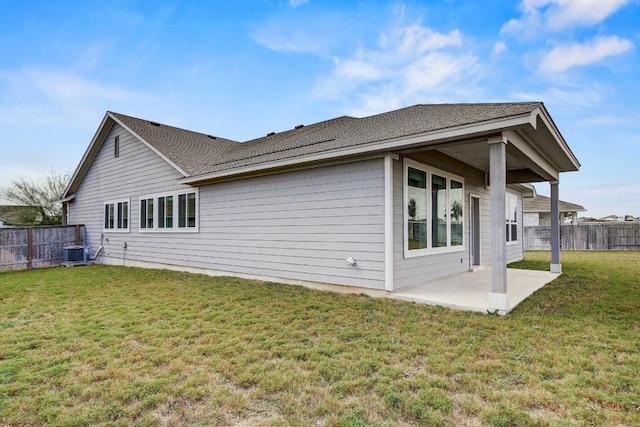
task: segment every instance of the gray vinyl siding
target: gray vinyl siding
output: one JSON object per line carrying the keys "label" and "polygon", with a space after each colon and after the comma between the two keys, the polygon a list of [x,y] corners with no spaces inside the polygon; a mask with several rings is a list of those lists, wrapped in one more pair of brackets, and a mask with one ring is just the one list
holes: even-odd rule
{"label": "gray vinyl siding", "polygon": [[[105,262],[116,264],[131,262],[194,268],[261,277],[384,289],[384,168],[382,159],[377,159],[302,170],[213,184],[199,187],[199,232],[139,232],[139,197],[167,193],[192,188],[176,182],[182,176],[157,155],[117,125],[112,130],[76,193],[76,199],[71,205],[70,222],[86,224],[89,244],[95,249],[100,245],[100,236],[103,231],[103,202],[131,197],[130,233],[104,232]],[[120,134],[120,157],[113,157],[113,138]],[[356,259],[356,265],[350,268],[345,261],[350,255]]]}
{"label": "gray vinyl siding", "polygon": [[[120,126],[116,124],[111,130],[76,192],[74,200],[69,209],[69,224],[86,224],[88,245],[95,249],[100,246],[104,222],[104,202],[130,198],[130,233],[105,231],[102,242],[107,252],[112,252],[111,257],[122,257],[115,248],[125,242],[130,243],[137,234],[139,219],[139,197],[143,195],[189,188],[176,182],[183,176],[161,158]],[[114,136],[119,136],[120,142],[119,158],[114,157]]]}
{"label": "gray vinyl siding", "polygon": [[[490,194],[489,189],[485,187],[484,174],[474,169],[466,168],[457,161],[449,161],[442,155],[431,158],[429,152],[411,155],[414,160],[426,165],[460,176],[464,179],[464,221],[465,247],[464,251],[460,251],[427,255],[407,258],[404,257],[404,216],[403,158],[394,161],[393,170],[393,200],[394,226],[393,230],[394,242],[393,248],[394,256],[394,289],[399,289],[424,283],[445,277],[469,271],[471,264],[469,248],[470,238],[470,195],[480,196],[480,210],[481,266],[489,266],[491,262],[490,256],[491,252],[490,201]],[[518,245],[507,245],[507,261],[511,262],[522,259],[522,226],[518,226]],[[522,198],[520,194],[518,204],[519,215],[522,211]]]}

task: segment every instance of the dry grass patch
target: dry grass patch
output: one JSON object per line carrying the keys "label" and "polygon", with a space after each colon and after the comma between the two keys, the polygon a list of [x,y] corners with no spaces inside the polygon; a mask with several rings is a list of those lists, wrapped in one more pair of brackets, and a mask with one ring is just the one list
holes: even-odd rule
{"label": "dry grass patch", "polygon": [[[98,266],[0,274],[0,424],[7,425],[441,425],[640,425],[639,379],[640,363],[640,253],[563,253],[564,275],[532,296],[506,318],[359,296],[336,295],[290,286],[227,278],[216,278],[164,271]],[[518,267],[547,268],[549,253],[531,253]]]}

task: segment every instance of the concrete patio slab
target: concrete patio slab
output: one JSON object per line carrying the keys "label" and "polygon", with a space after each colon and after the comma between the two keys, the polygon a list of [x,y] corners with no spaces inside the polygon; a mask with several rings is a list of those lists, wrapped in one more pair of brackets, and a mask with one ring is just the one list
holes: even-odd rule
{"label": "concrete patio slab", "polygon": [[[389,293],[388,297],[397,299],[470,311],[486,313],[489,308],[489,293],[491,289],[491,268],[484,268],[472,272],[468,272],[405,289]],[[507,269],[507,284],[509,303],[509,312],[534,292],[561,275],[560,274],[543,271],[539,271],[516,269]]]}

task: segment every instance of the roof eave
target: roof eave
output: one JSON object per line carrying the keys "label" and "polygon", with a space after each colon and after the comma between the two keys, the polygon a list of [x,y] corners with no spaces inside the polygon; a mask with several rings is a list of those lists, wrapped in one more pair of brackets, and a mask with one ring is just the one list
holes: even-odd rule
{"label": "roof eave", "polygon": [[108,111],[103,118],[91,141],[65,189],[63,193],[62,199],[66,199],[74,194],[87,171],[87,170],[105,139],[106,135],[102,133],[108,133],[113,123],[110,124],[107,129],[107,124],[110,119],[113,120]]}
{"label": "roof eave", "polygon": [[516,189],[523,193],[524,198],[534,198],[538,195],[535,188],[532,184],[528,183],[519,183],[517,184],[509,184],[508,186],[512,188]]}
{"label": "roof eave", "polygon": [[537,117],[541,120],[549,131],[558,146],[560,147],[569,163],[564,168],[560,169],[560,172],[578,171],[581,166],[577,158],[570,148],[545,107],[542,103],[532,112],[532,125],[537,128]]}
{"label": "roof eave", "polygon": [[412,135],[373,142],[345,148],[332,150],[285,159],[259,163],[242,167],[187,177],[179,180],[183,184],[200,185],[232,177],[263,172],[273,169],[279,169],[326,160],[355,156],[369,153],[384,152],[416,146],[426,146],[433,145],[449,140],[453,140],[473,135],[498,133],[503,130],[525,125],[531,125],[535,118],[532,111],[524,114],[472,124]]}

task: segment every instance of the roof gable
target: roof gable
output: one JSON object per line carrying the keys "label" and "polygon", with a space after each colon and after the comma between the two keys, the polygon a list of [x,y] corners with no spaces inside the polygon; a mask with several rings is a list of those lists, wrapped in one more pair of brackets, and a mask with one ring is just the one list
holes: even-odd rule
{"label": "roof gable", "polygon": [[233,141],[154,122],[140,119],[113,112],[107,112],[90,143],[64,192],[63,200],[70,200],[106,139],[111,129],[116,123],[120,125],[174,168],[185,177],[190,176],[193,172],[207,163],[213,161],[224,152],[238,145],[238,142]]}

